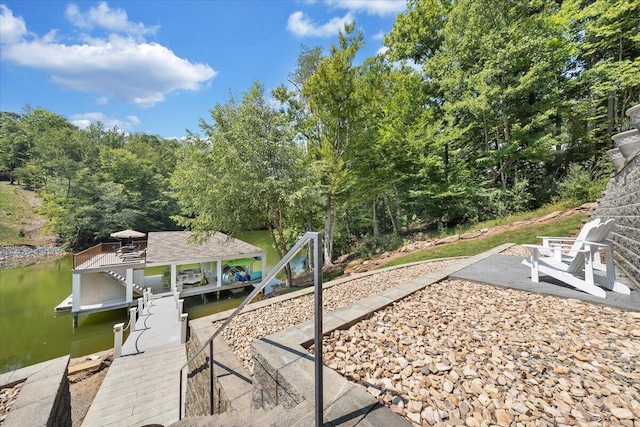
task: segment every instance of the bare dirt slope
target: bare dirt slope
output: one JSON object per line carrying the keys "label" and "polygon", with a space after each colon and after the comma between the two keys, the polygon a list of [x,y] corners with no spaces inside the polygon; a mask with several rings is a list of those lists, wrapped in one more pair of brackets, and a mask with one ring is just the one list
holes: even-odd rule
{"label": "bare dirt slope", "polygon": [[41,206],[41,198],[33,191],[28,190],[19,185],[11,185],[3,180],[0,184],[0,246],[12,244],[27,244],[40,246],[54,244],[56,241],[55,235],[44,233],[44,226],[47,220],[37,212]]}

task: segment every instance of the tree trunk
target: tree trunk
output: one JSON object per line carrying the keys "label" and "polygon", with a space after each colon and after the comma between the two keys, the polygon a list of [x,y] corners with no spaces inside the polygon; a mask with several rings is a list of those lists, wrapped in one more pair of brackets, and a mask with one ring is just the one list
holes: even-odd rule
{"label": "tree trunk", "polygon": [[332,265],[333,247],[333,229],[332,206],[332,199],[330,191],[328,191],[325,196],[325,219],[324,230],[325,234],[324,241],[324,265]]}
{"label": "tree trunk", "polygon": [[[314,268],[314,246],[312,241],[310,241],[307,246],[307,264],[310,268]],[[307,230],[309,231],[313,231],[313,212],[310,210],[309,212]]]}
{"label": "tree trunk", "polygon": [[[269,224],[268,227],[269,232],[279,257],[282,259],[287,253],[286,244],[282,231],[281,223],[277,224],[278,230],[278,235],[276,235],[275,231],[272,224]],[[284,268],[285,274],[285,287],[287,288],[291,287],[292,281],[291,269],[289,263],[287,263]],[[264,271],[263,274],[267,274]]]}
{"label": "tree trunk", "polygon": [[372,209],[373,229],[373,236],[376,237],[379,235],[379,226],[377,216],[377,206],[376,208],[377,202],[377,196],[374,196],[372,204]]}
{"label": "tree trunk", "polygon": [[390,205],[388,197],[386,193],[383,193],[382,196],[386,206],[388,214],[392,223],[393,230],[395,235],[399,237],[399,230]]}
{"label": "tree trunk", "polygon": [[610,90],[608,97],[607,110],[607,134],[614,134],[614,104],[615,92]]}

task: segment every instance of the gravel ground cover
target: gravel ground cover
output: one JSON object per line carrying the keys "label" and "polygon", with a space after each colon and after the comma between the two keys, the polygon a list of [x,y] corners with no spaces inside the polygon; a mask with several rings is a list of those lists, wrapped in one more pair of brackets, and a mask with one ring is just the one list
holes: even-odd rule
{"label": "gravel ground cover", "polygon": [[414,294],[346,330],[334,332],[324,339],[324,360],[327,365],[366,389],[382,403],[417,426],[448,425],[485,426],[550,426],[555,425],[640,427],[640,314],[578,301],[528,293],[457,280],[445,280]]}
{"label": "gravel ground cover", "polygon": [[514,245],[501,252],[501,254],[508,255],[517,256],[527,258],[531,257],[530,256],[530,251],[526,248],[520,245]]}
{"label": "gravel ground cover", "polygon": [[65,254],[63,250],[55,246],[44,246],[22,245],[17,245],[13,246],[8,246],[0,247],[0,261],[5,260],[51,256],[61,256]]}
{"label": "gravel ground cover", "polygon": [[55,259],[63,256],[67,253],[58,247],[54,246],[17,245],[9,246],[0,247],[0,270],[4,269],[8,269],[21,267],[35,263]]}
{"label": "gravel ground cover", "polygon": [[0,425],[2,425],[7,416],[21,389],[24,383],[21,382],[11,387],[7,387],[0,389]]}
{"label": "gravel ground cover", "polygon": [[[306,295],[300,297],[271,305],[258,310],[238,315],[222,333],[223,338],[242,362],[249,372],[253,373],[253,360],[251,356],[251,345],[252,341],[280,331],[297,324],[313,318],[313,295]],[[373,295],[434,271],[455,262],[455,260],[441,260],[390,270],[359,278],[334,286],[323,291],[323,311],[328,312],[351,304],[368,296]]]}

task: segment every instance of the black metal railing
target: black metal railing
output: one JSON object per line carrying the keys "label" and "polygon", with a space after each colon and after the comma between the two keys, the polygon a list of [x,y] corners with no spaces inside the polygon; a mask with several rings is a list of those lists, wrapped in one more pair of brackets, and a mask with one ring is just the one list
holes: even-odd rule
{"label": "black metal railing", "polygon": [[214,415],[214,375],[213,370],[214,362],[213,341],[242,310],[291,260],[307,243],[314,240],[314,308],[315,380],[315,426],[320,427],[323,423],[323,411],[322,342],[322,267],[323,263],[322,252],[322,238],[319,232],[306,232],[292,248],[280,261],[262,280],[257,286],[222,324],[208,339],[188,360],[180,369],[179,420],[183,415],[183,401],[182,396],[183,372],[204,349],[209,348],[208,368],[209,372],[209,397],[210,415]]}

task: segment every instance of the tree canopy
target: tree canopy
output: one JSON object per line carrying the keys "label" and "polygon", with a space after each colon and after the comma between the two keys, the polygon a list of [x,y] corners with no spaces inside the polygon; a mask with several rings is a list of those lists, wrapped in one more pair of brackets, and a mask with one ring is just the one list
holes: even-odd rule
{"label": "tree canopy", "polygon": [[146,231],[184,227],[201,237],[217,230],[233,233],[258,228],[269,229],[277,249],[282,255],[303,230],[323,230],[325,237],[325,263],[330,263],[359,241],[400,234],[409,227],[437,228],[457,226],[536,207],[567,195],[567,187],[580,194],[590,180],[603,180],[611,170],[603,155],[612,145],[610,136],[631,126],[623,111],[640,101],[640,0],[593,0],[496,2],[487,0],[410,0],[384,40],[387,52],[359,60],[364,39],[355,22],[347,24],[327,53],[320,48],[302,46],[296,67],[285,82],[268,95],[259,81],[243,94],[231,94],[228,101],[214,106],[208,119],[201,119],[200,130],[182,142],[140,133],[131,134],[94,124],[81,131],[63,117],[43,109],[26,107],[22,114],[0,114],[0,171],[6,179],[21,182],[44,196],[43,212],[51,219],[50,226],[66,244],[80,249],[104,238],[115,228],[138,228]]}

